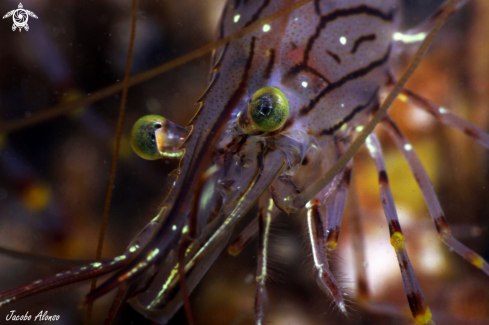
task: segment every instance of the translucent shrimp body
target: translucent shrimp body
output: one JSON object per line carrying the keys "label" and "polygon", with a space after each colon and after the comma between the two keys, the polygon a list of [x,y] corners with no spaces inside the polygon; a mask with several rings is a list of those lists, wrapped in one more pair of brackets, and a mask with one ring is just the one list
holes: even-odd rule
{"label": "translucent shrimp body", "polygon": [[[140,279],[139,285],[130,302],[135,309],[157,323],[166,324],[185,301],[188,309],[188,296],[229,241],[233,227],[258,200],[258,222],[249,225],[229,250],[237,254],[257,233],[259,238],[258,269],[256,279],[255,324],[265,324],[268,299],[266,288],[270,223],[280,212],[295,213],[294,198],[328,170],[352,141],[356,129],[366,123],[379,104],[379,93],[392,85],[390,63],[397,29],[398,5],[394,0],[317,1],[310,3],[217,50],[214,54],[209,87],[199,100],[200,110],[184,129],[165,120],[151,119],[144,132],[132,131],[141,138],[153,141],[151,147],[141,140],[151,160],[160,154],[166,159],[180,159],[180,166],[173,174],[171,191],[162,203],[160,212],[141,232],[121,256],[64,272],[0,294],[0,306],[47,289],[113,272],[109,278],[86,297],[85,302],[90,302],[118,287],[125,291],[126,284]],[[308,232],[312,253],[313,267],[319,287],[331,298],[342,313],[347,314],[344,296],[329,267],[327,252],[337,247],[353,164],[351,161],[333,181],[306,203]],[[382,153],[376,137],[372,135],[366,145],[377,166],[383,207],[389,224],[391,243],[397,256],[413,320],[417,324],[433,324],[432,316],[411,265],[390,189]],[[403,149],[425,197],[442,240],[485,273],[489,273],[487,262],[452,237],[428,179],[414,152],[393,122],[386,118],[384,123],[397,144]],[[249,1],[231,0],[226,4],[218,29],[218,37],[222,38],[286,7],[295,1],[265,0]],[[465,130],[485,146],[489,143],[487,134],[467,122],[452,118],[448,121],[440,120]],[[405,90],[406,101],[413,101],[426,110],[434,110],[435,105]]]}

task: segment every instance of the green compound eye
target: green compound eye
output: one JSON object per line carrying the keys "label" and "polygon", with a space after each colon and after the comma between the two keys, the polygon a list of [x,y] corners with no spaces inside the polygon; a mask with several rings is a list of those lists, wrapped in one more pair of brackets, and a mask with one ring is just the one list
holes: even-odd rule
{"label": "green compound eye", "polygon": [[133,149],[137,155],[144,159],[153,160],[161,158],[161,154],[158,149],[158,145],[156,133],[157,129],[161,129],[166,120],[162,117],[157,115],[148,115],[137,120],[132,129],[130,142]]}
{"label": "green compound eye", "polygon": [[264,87],[257,91],[256,91],[251,100],[249,105],[248,112],[250,120],[254,128],[263,132],[271,132],[279,129],[283,126],[287,119],[289,114],[289,105],[286,97],[279,89],[272,87]]}
{"label": "green compound eye", "polygon": [[131,145],[136,154],[142,158],[147,160],[164,159],[176,159],[181,158],[183,152],[180,148],[190,131],[158,115],[148,115],[139,119],[134,125],[131,132]]}

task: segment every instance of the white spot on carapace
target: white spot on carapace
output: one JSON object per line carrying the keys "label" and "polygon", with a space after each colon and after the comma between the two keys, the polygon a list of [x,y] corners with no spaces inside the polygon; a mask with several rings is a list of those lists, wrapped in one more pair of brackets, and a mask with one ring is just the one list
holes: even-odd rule
{"label": "white spot on carapace", "polygon": [[404,150],[407,151],[411,151],[413,148],[411,144],[408,143],[404,145]]}
{"label": "white spot on carapace", "polygon": [[445,114],[449,112],[446,108],[442,107],[439,107],[439,113],[441,114]]}
{"label": "white spot on carapace", "polygon": [[302,87],[307,88],[308,84],[308,82],[304,81],[301,83]]}
{"label": "white spot on carapace", "polygon": [[361,132],[363,131],[364,127],[360,125],[359,127],[358,125],[355,129],[355,131],[360,133]]}
{"label": "white spot on carapace", "polygon": [[99,262],[94,262],[96,263],[92,263],[91,265],[96,268],[100,267],[102,264]]}
{"label": "white spot on carapace", "polygon": [[342,45],[346,45],[347,41],[347,38],[343,36],[342,35],[339,39],[339,40]]}
{"label": "white spot on carapace", "polygon": [[173,231],[176,231],[177,230],[177,226],[175,225],[173,225],[172,228]]}
{"label": "white spot on carapace", "polygon": [[263,32],[269,32],[271,30],[271,26],[269,24],[265,24],[263,27]]}
{"label": "white spot on carapace", "polygon": [[341,107],[344,107],[345,106],[343,102],[341,105]]}
{"label": "white spot on carapace", "polygon": [[423,32],[422,32],[415,34],[412,35],[400,33],[401,32],[397,32],[393,34],[393,40],[396,41],[400,41],[404,43],[411,43],[423,41],[425,39],[427,34]]}
{"label": "white spot on carapace", "polygon": [[136,247],[135,246],[131,246],[129,249],[130,252],[132,253],[136,251]]}
{"label": "white spot on carapace", "polygon": [[234,23],[237,23],[239,21],[240,17],[240,15],[238,14],[236,15],[235,15],[233,19]]}

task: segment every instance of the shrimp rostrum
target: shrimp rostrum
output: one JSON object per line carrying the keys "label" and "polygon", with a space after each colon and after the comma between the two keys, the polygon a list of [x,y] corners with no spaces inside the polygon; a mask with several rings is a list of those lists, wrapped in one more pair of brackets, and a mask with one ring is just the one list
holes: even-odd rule
{"label": "shrimp rostrum", "polygon": [[[326,186],[317,191],[301,205],[294,199],[330,169],[379,107],[382,93],[389,90],[395,82],[391,68],[393,55],[403,44],[394,35],[398,30],[399,4],[394,0],[317,0],[309,3],[216,50],[213,56],[209,87],[199,100],[200,109],[185,128],[158,116],[145,116],[136,123],[132,132],[132,147],[145,159],[178,159],[179,167],[170,176],[173,187],[161,205],[158,215],[142,230],[123,255],[80,267],[5,292],[0,295],[0,306],[55,287],[111,273],[108,279],[85,297],[86,304],[116,288],[125,291],[128,283],[139,282],[129,301],[134,308],[155,322],[164,324],[174,315],[229,241],[233,228],[257,201],[259,214],[228,249],[236,255],[257,234],[259,242],[258,265],[256,277],[255,320],[258,325],[265,322],[268,298],[266,288],[270,224],[280,212],[293,213],[305,206],[314,270],[318,285],[343,314],[347,314],[343,291],[330,270],[327,254],[336,248],[346,203],[353,160]],[[413,321],[417,324],[433,324],[434,320],[411,265],[390,188],[380,144],[374,133],[367,138],[366,147],[376,163],[382,202],[390,233],[390,241],[396,253]],[[393,121],[386,115],[381,123],[404,156],[416,178],[440,238],[451,249],[488,275],[489,266],[483,258],[453,238],[428,176],[411,146]],[[266,0],[248,1],[230,0],[225,6],[218,28],[218,37],[222,38],[293,4],[288,0]],[[489,135],[475,126],[409,90],[402,89],[402,99],[430,113],[443,123],[464,131],[485,147],[489,147]],[[443,7],[423,24],[405,33],[406,35],[429,31]]]}

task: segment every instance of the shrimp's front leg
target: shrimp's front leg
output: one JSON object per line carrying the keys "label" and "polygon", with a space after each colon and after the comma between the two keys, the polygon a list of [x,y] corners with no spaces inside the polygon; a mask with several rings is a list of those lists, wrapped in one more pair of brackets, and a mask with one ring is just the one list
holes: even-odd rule
{"label": "shrimp's front leg", "polygon": [[314,262],[314,266],[317,271],[317,281],[320,287],[324,292],[332,297],[337,307],[347,316],[347,313],[342,293],[336,281],[329,268],[329,263],[327,258],[325,249],[326,243],[326,230],[323,218],[320,211],[321,205],[321,201],[315,198],[306,204],[307,212],[307,218],[308,230],[310,238]]}

